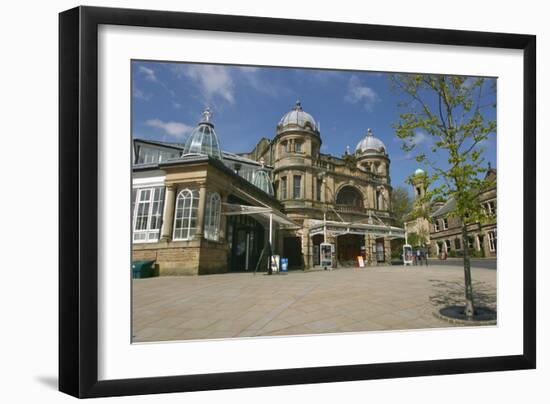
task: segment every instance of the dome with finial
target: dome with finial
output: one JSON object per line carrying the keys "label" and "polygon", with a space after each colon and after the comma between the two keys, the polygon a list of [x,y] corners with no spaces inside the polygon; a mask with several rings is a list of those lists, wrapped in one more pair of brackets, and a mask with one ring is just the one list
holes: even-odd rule
{"label": "dome with finial", "polygon": [[420,168],[417,168],[414,173],[415,176],[422,176],[426,174],[424,170]]}
{"label": "dome with finial", "polygon": [[279,132],[292,129],[303,129],[310,130],[314,132],[319,132],[318,125],[312,116],[308,112],[303,111],[302,106],[300,101],[298,100],[295,105],[293,109],[284,115],[279,122],[277,127]]}
{"label": "dome with finial", "polygon": [[191,133],[185,144],[183,151],[183,155],[190,154],[199,154],[206,155],[222,160],[222,153],[217,135],[214,129],[214,126],[211,120],[213,114],[209,108],[206,108],[202,114],[202,118],[198,125]]}
{"label": "dome with finial", "polygon": [[268,172],[264,167],[264,160],[262,157],[260,160],[261,168],[255,171],[252,183],[258,188],[262,190],[269,195],[274,196],[274,191],[271,179]]}
{"label": "dome with finial", "polygon": [[381,140],[374,136],[370,128],[369,128],[365,137],[357,144],[356,149],[356,153],[362,155],[376,154],[380,154],[385,155],[386,151],[386,148],[384,144]]}

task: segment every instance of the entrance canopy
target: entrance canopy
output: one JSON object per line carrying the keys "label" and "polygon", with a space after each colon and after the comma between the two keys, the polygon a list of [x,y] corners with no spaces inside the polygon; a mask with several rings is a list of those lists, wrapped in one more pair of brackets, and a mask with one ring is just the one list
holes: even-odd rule
{"label": "entrance canopy", "polygon": [[262,222],[269,221],[271,220],[279,225],[279,226],[287,228],[299,228],[299,226],[281,212],[276,209],[271,208],[227,203],[222,203],[222,214],[226,216],[245,215],[249,215]]}
{"label": "entrance canopy", "polygon": [[371,235],[375,237],[385,237],[391,239],[405,238],[405,231],[401,228],[387,225],[377,224],[367,224],[347,222],[326,221],[314,220],[310,230],[310,237],[319,234],[324,234],[326,227],[326,234],[337,236],[346,234]]}

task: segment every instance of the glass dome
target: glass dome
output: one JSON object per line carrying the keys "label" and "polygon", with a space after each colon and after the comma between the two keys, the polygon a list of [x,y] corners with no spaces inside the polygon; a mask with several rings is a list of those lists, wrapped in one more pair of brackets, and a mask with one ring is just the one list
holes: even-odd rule
{"label": "glass dome", "polygon": [[183,155],[190,154],[199,154],[206,155],[222,160],[222,154],[217,135],[214,129],[214,125],[210,120],[212,116],[210,109],[206,108],[202,115],[202,119],[197,126],[192,132],[186,142],[183,151]]}
{"label": "glass dome", "polygon": [[272,196],[274,195],[274,191],[270,176],[266,169],[264,169],[264,162],[261,158],[260,162],[263,166],[255,172],[252,183],[254,185],[268,194]]}

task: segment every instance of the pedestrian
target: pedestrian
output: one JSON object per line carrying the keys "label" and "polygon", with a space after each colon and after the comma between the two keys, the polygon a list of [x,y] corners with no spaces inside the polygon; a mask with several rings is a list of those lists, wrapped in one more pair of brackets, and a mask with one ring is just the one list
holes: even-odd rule
{"label": "pedestrian", "polygon": [[422,259],[421,250],[419,249],[416,251],[417,265],[421,265],[422,263]]}
{"label": "pedestrian", "polygon": [[424,262],[425,266],[428,266],[428,252],[426,251],[424,251]]}

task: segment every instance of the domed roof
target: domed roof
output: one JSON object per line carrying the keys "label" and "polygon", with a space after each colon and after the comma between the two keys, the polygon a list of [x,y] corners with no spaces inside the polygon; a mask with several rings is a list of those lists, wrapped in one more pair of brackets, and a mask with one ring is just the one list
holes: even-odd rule
{"label": "domed roof", "polygon": [[317,132],[319,131],[318,126],[313,117],[308,113],[303,110],[300,101],[296,101],[295,107],[290,111],[283,116],[279,122],[278,127],[279,130],[284,130],[288,127],[297,127],[304,129],[308,129]]}
{"label": "domed roof", "polygon": [[261,165],[261,168],[255,171],[252,182],[255,186],[267,193],[267,194],[272,196],[274,195],[274,191],[272,182],[268,172],[264,167],[263,157],[260,161]]}
{"label": "domed roof", "polygon": [[419,168],[415,170],[414,175],[416,176],[425,175],[425,171],[423,169]]}
{"label": "domed roof", "polygon": [[383,142],[379,139],[373,135],[371,129],[368,129],[367,135],[357,144],[356,149],[356,154],[385,154],[386,148]]}
{"label": "domed roof", "polygon": [[198,154],[207,155],[222,160],[222,154],[217,135],[214,129],[214,125],[210,120],[212,116],[212,113],[209,108],[206,108],[202,115],[202,119],[197,126],[191,133],[184,146],[183,155],[190,154]]}

